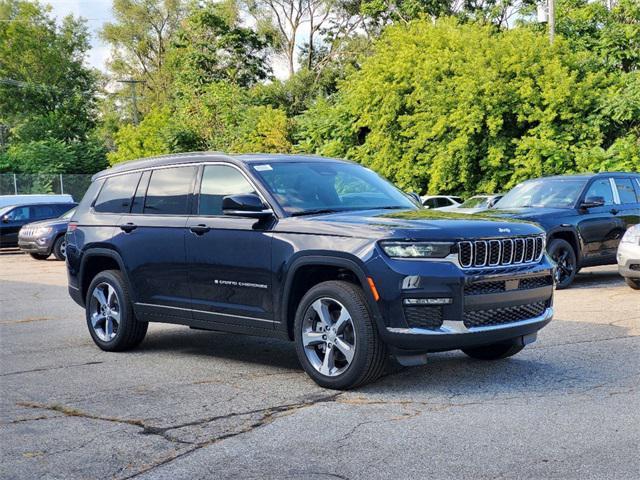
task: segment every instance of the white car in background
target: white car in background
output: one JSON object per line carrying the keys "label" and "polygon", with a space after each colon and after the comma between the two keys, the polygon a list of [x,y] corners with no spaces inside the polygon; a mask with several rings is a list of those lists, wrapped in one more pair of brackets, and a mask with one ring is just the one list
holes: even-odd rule
{"label": "white car in background", "polygon": [[490,195],[478,195],[471,197],[458,206],[447,207],[440,210],[445,211],[468,214],[478,213],[487,210],[492,207],[502,198],[503,194],[494,194]]}
{"label": "white car in background", "polygon": [[421,197],[422,204],[426,208],[436,210],[442,209],[446,207],[456,207],[460,205],[463,201],[461,197],[457,196],[435,195],[433,196],[425,196]]}
{"label": "white car in background", "polygon": [[633,289],[640,290],[640,223],[627,229],[619,244],[617,252],[617,258],[619,273],[624,277],[627,284]]}

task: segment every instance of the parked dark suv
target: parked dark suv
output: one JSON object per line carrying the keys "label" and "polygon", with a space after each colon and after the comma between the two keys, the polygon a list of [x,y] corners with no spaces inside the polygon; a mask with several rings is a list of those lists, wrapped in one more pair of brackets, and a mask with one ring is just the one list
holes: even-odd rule
{"label": "parked dark suv", "polygon": [[25,204],[8,206],[0,208],[0,247],[14,247],[18,246],[18,235],[21,228],[28,223],[57,217],[74,207],[76,203],[39,203],[37,204]]}
{"label": "parked dark suv", "polygon": [[57,260],[64,261],[66,258],[66,244],[65,235],[69,221],[75,211],[73,208],[64,213],[60,216],[52,219],[35,222],[27,224],[20,229],[18,239],[18,246],[22,251],[31,255],[31,257],[37,260],[46,260],[52,253]]}
{"label": "parked dark suv", "polygon": [[372,171],[352,162],[314,157],[267,155],[228,156],[206,152],[128,162],[97,174],[72,219],[67,232],[67,259],[70,296],[85,309],[90,335],[100,348],[110,351],[123,350],[141,343],[150,321],[169,322],[205,329],[293,339],[302,367],[320,386],[347,389],[373,380],[380,375],[388,352],[405,365],[425,363],[427,352],[461,349],[471,357],[488,360],[508,357],[523,349],[552,318],[552,266],[544,252],[544,231],[530,222],[474,219],[467,216],[425,210]]}
{"label": "parked dark suv", "polygon": [[569,287],[580,268],[599,265],[616,264],[616,253],[620,240],[629,226],[640,223],[640,174],[628,173],[599,173],[593,174],[548,177],[526,181],[515,187],[497,203],[491,214],[533,221],[541,225],[547,232],[547,251],[557,265],[556,274],[557,288]]}

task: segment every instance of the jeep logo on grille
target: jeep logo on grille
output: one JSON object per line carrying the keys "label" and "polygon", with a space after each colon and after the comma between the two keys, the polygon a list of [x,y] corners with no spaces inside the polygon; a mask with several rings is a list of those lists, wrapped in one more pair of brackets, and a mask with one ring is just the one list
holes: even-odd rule
{"label": "jeep logo on grille", "polygon": [[519,287],[519,279],[512,279],[510,280],[506,280],[505,283],[505,291],[517,290]]}
{"label": "jeep logo on grille", "polygon": [[511,230],[508,228],[498,228],[498,231],[501,233],[511,233]]}

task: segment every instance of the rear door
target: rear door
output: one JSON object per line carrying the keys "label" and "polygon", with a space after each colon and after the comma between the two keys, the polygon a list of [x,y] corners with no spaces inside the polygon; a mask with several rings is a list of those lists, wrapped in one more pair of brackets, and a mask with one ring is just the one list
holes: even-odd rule
{"label": "rear door", "polygon": [[620,237],[624,232],[625,223],[622,217],[618,216],[620,210],[614,195],[613,182],[609,177],[596,177],[588,187],[583,198],[584,202],[597,198],[605,200],[603,206],[590,208],[581,212],[581,217],[578,224],[578,228],[584,243],[583,259],[587,262],[594,263],[606,263],[614,259]]}
{"label": "rear door", "polygon": [[159,320],[168,316],[191,318],[190,308],[191,304],[185,253],[185,239],[186,225],[192,204],[194,183],[198,167],[190,165],[155,169],[143,173],[138,183],[131,210],[120,218],[114,241],[128,269],[135,293],[136,311],[151,320]]}
{"label": "rear door", "polygon": [[273,329],[273,305],[271,285],[271,246],[272,236],[269,230],[271,220],[267,221],[222,215],[222,198],[227,195],[256,193],[256,188],[239,168],[233,165],[221,163],[204,165],[201,177],[196,213],[188,222],[186,241],[189,280],[194,308],[194,319],[253,328]]}

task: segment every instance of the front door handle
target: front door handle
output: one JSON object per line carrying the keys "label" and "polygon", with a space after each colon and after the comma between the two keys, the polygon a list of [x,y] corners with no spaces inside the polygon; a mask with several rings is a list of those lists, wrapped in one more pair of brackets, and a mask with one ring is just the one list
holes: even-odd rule
{"label": "front door handle", "polygon": [[190,231],[197,235],[202,235],[210,230],[210,227],[209,227],[204,224],[199,224],[190,227]]}
{"label": "front door handle", "polygon": [[124,231],[125,233],[129,233],[137,228],[137,225],[134,224],[130,222],[125,224],[120,225],[120,229]]}
{"label": "front door handle", "polygon": [[614,208],[610,210],[610,213],[614,215],[617,215],[619,212],[620,211]]}

